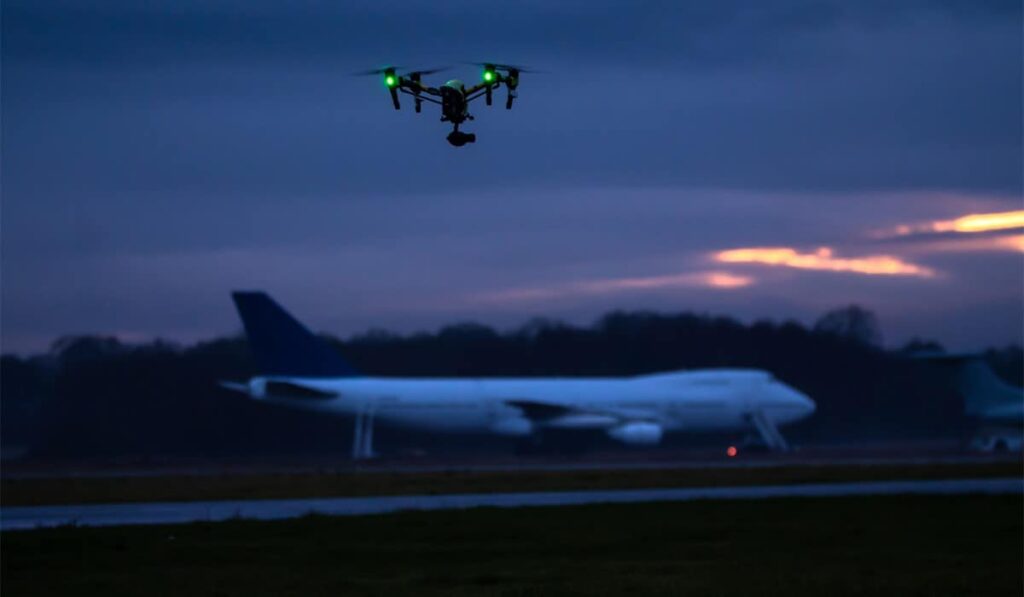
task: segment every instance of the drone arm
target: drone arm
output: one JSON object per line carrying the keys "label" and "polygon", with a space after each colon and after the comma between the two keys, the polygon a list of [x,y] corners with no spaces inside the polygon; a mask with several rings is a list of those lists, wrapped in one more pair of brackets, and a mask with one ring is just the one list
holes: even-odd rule
{"label": "drone arm", "polygon": [[437,100],[430,97],[425,97],[421,95],[417,95],[415,92],[409,91],[405,89],[401,89],[402,93],[408,94],[413,96],[421,100],[437,104],[442,106],[442,102]]}
{"label": "drone arm", "polygon": [[466,98],[467,103],[484,96],[488,95],[488,91],[485,87],[484,89],[477,89],[482,86],[476,86],[479,87],[467,91]]}
{"label": "drone arm", "polygon": [[488,83],[484,82],[471,87],[466,90],[466,95],[467,97],[476,93],[482,91],[486,92],[487,88],[495,89],[499,88],[501,84],[501,79]]}
{"label": "drone arm", "polygon": [[417,79],[407,79],[403,77],[400,80],[400,84],[398,88],[405,92],[415,94],[424,93],[436,96],[441,96],[441,91],[435,88],[424,85]]}

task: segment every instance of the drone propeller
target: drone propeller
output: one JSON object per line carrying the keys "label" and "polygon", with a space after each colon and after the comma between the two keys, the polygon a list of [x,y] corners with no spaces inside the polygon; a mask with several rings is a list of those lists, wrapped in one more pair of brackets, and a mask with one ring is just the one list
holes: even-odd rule
{"label": "drone propeller", "polygon": [[[506,109],[511,109],[516,97],[520,74],[525,72],[532,73],[544,72],[516,65],[488,62],[471,62],[467,64],[480,65],[483,69],[481,77],[485,86],[485,98],[487,106],[492,104],[492,89],[494,85],[504,83],[508,91],[506,99]],[[507,77],[503,76],[496,71],[506,71]]]}
{"label": "drone propeller", "polygon": [[[396,75],[398,70],[404,70],[406,67],[398,66],[387,66],[385,67],[352,73],[355,76],[359,76],[392,75]],[[427,69],[423,69],[406,72],[400,75],[404,77],[411,77],[415,75],[427,75],[432,74],[446,70],[449,67],[443,66]]]}
{"label": "drone propeller", "polygon": [[[399,69],[404,69],[404,67],[394,66],[386,66],[381,68],[353,73],[354,76],[378,76],[383,75],[383,81],[389,92],[395,109],[400,110],[399,91],[416,95],[415,106],[417,112],[421,111],[420,91],[424,87],[420,84],[421,76],[435,73],[444,70],[448,67],[439,67],[410,71],[400,75],[395,72]],[[406,80],[412,81],[412,85],[405,83]],[[408,91],[411,87],[412,91]]]}
{"label": "drone propeller", "polygon": [[529,67],[491,62],[469,62],[465,63],[486,68],[505,71],[514,71],[524,73],[542,73],[546,71],[543,71],[529,68]]}
{"label": "drone propeller", "polygon": [[389,73],[394,74],[396,70],[404,68],[400,66],[385,66],[385,67],[352,73],[353,76],[362,76],[385,75]]}
{"label": "drone propeller", "polygon": [[[395,74],[398,69],[403,69],[406,67],[394,66],[386,66],[386,67],[353,73],[354,76],[376,76],[383,75],[385,85],[394,92],[395,89],[400,86],[403,78],[409,79],[418,83],[421,79],[421,75],[429,75],[446,69],[448,67],[439,67],[410,71],[401,75]],[[398,103],[397,96],[393,92],[392,97],[397,109]]]}
{"label": "drone propeller", "polygon": [[428,69],[423,69],[409,72],[402,75],[411,77],[416,76],[428,75],[443,71],[448,69],[449,67],[445,66]]}

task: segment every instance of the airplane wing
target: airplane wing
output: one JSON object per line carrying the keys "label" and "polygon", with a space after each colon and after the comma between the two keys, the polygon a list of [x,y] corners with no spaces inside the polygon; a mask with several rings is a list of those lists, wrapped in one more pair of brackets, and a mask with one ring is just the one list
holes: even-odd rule
{"label": "airplane wing", "polygon": [[572,413],[573,409],[566,406],[541,402],[525,400],[509,400],[505,403],[520,410],[525,418],[535,421],[545,421],[549,420]]}
{"label": "airplane wing", "polygon": [[337,393],[286,381],[267,381],[264,388],[264,392],[270,397],[278,399],[333,399],[339,396]]}
{"label": "airplane wing", "polygon": [[244,383],[228,381],[222,381],[224,380],[218,382],[218,385],[223,388],[234,391],[246,394],[249,394],[250,389],[248,384]]}
{"label": "airplane wing", "polygon": [[576,428],[606,428],[637,421],[657,422],[659,418],[656,413],[639,409],[585,408],[549,402],[523,399],[505,400],[507,405],[518,409],[524,417],[536,423],[549,426]]}
{"label": "airplane wing", "polygon": [[610,437],[626,444],[649,445],[660,443],[664,430],[664,425],[657,412],[643,409],[583,408],[572,405],[530,400],[515,399],[504,401],[507,405],[518,409],[523,416],[539,427],[571,430],[600,430],[606,432]]}
{"label": "airplane wing", "polygon": [[[265,383],[258,396],[278,399],[332,399],[337,397],[336,393],[287,381],[272,380]],[[226,389],[253,396],[253,391],[248,384],[228,381],[221,381],[217,384]]]}

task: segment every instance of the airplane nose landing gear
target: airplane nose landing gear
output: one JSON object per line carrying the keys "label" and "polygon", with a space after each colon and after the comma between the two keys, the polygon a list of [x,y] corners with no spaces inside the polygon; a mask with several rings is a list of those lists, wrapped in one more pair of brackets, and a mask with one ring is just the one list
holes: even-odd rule
{"label": "airplane nose landing gear", "polygon": [[447,136],[448,143],[456,147],[460,147],[468,143],[474,143],[476,140],[476,135],[472,133],[466,133],[458,131],[454,131]]}

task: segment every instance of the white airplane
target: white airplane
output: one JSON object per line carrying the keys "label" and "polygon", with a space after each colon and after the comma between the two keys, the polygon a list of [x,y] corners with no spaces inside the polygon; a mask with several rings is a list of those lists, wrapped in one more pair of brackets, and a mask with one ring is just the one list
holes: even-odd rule
{"label": "white airplane", "polygon": [[971,450],[983,452],[1019,452],[1024,450],[1024,389],[1009,384],[998,377],[980,354],[940,354],[936,355],[918,355],[922,358],[952,367],[953,379],[956,388],[964,400],[964,413],[968,419],[973,432],[967,446]]}
{"label": "white airplane", "polygon": [[765,371],[745,369],[716,369],[672,372],[616,378],[384,378],[359,376],[335,349],[309,331],[263,292],[234,292],[233,297],[261,374],[245,383],[222,382],[223,386],[261,401],[356,418],[352,459],[373,458],[373,426],[375,418],[400,426],[446,432],[490,432],[507,436],[526,437],[551,429],[601,430],[624,444],[650,445],[659,443],[666,432],[743,430],[757,432],[770,449],[785,451],[789,446],[777,427],[809,417],[815,410],[815,402]]}

